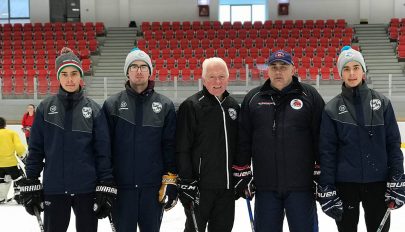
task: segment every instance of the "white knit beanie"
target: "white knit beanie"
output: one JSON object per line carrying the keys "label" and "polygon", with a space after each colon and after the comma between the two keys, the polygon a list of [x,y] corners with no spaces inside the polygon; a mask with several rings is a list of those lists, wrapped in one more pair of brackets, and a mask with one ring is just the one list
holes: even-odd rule
{"label": "white knit beanie", "polygon": [[153,71],[153,67],[152,64],[151,59],[148,54],[138,48],[133,48],[128,54],[126,58],[124,68],[124,73],[126,77],[128,74],[128,69],[129,67],[133,62],[138,60],[143,61],[149,66],[149,74],[151,75]]}
{"label": "white knit beanie", "polygon": [[338,71],[340,76],[342,76],[342,72],[344,67],[348,62],[355,61],[359,63],[362,67],[363,70],[366,74],[367,68],[366,70],[366,65],[364,59],[362,55],[359,51],[355,50],[349,46],[344,46],[341,50],[341,52],[338,58],[337,65]]}

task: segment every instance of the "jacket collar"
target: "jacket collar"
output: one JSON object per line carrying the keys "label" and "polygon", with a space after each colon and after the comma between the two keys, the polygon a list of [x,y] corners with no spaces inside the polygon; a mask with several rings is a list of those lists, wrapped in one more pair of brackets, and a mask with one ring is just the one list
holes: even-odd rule
{"label": "jacket collar", "polygon": [[351,99],[357,95],[359,94],[362,95],[365,93],[367,93],[370,91],[368,87],[366,82],[364,81],[361,82],[363,83],[359,86],[352,88],[350,88],[346,87],[344,83],[342,83],[342,96],[344,96],[346,98]]}
{"label": "jacket collar", "polygon": [[[219,99],[217,101],[217,97],[209,93],[208,89],[204,86],[203,87],[202,94],[206,97],[210,98],[208,99],[215,101],[216,103]],[[229,95],[229,93],[226,89],[223,94],[223,100],[225,100]]]}
{"label": "jacket collar", "polygon": [[66,91],[61,87],[60,87],[58,92],[57,95],[60,99],[66,101],[68,100],[77,101],[83,98],[84,97],[84,93],[82,88],[80,87],[79,91],[77,92],[71,93]]}
{"label": "jacket collar", "polygon": [[133,96],[147,96],[151,95],[154,91],[154,87],[155,83],[153,80],[148,80],[148,85],[146,89],[143,92],[139,93],[138,93],[132,89],[129,83],[129,79],[125,84],[125,88],[127,93]]}

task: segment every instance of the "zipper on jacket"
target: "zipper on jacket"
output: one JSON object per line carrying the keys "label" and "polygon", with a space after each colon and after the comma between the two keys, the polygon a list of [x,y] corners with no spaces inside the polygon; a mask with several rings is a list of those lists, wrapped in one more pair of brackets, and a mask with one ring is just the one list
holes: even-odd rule
{"label": "zipper on jacket", "polygon": [[272,102],[273,100],[274,108],[273,122],[272,129],[272,135],[275,136],[276,134],[277,124],[276,120],[277,114],[277,107],[276,103],[271,95]]}
{"label": "zipper on jacket", "polygon": [[229,168],[229,159],[228,155],[229,151],[228,150],[228,141],[227,132],[226,121],[226,117],[225,112],[222,106],[222,102],[224,102],[226,98],[226,96],[221,103],[217,97],[216,98],[218,101],[222,111],[223,119],[224,132],[225,138],[225,142],[226,148],[225,146],[226,152],[226,165],[227,183],[227,189],[231,188],[230,187]]}

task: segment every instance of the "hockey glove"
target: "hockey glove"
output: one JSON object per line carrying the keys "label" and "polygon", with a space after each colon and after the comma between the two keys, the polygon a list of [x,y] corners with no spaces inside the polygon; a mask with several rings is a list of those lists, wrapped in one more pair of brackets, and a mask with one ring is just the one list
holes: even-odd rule
{"label": "hockey glove", "polygon": [[95,197],[95,201],[93,209],[95,213],[95,215],[98,219],[102,219],[108,216],[110,213],[114,205],[117,194],[117,189],[113,181],[101,181],[96,187]]}
{"label": "hockey glove", "polygon": [[403,206],[405,201],[405,176],[402,174],[394,176],[393,176],[389,182],[387,184],[387,189],[385,195],[385,201],[389,206],[391,202],[394,203],[392,209],[397,209]]}
{"label": "hockey glove", "polygon": [[192,179],[186,179],[178,178],[177,183],[178,188],[179,198],[183,205],[187,206],[188,207],[193,203],[199,206],[200,194],[197,181]]}
{"label": "hockey glove", "polygon": [[323,212],[337,221],[341,221],[343,212],[343,206],[342,202],[338,196],[336,190],[334,186],[326,185],[328,186],[323,187],[319,184],[317,188],[318,200],[322,208]]}
{"label": "hockey glove", "polygon": [[35,208],[40,212],[44,211],[43,196],[43,190],[42,185],[38,179],[21,179],[19,182],[20,195],[21,201],[25,208],[28,213],[32,215],[35,215]]}
{"label": "hockey glove", "polygon": [[243,166],[243,167],[233,165],[232,169],[233,173],[233,177],[235,192],[235,199],[237,199],[240,197],[246,198],[251,200],[254,196],[255,192],[255,186],[253,182],[253,180],[252,173],[250,165]]}
{"label": "hockey glove", "polygon": [[163,175],[162,180],[162,184],[159,191],[159,199],[158,197],[159,202],[163,204],[164,209],[167,211],[174,207],[177,203],[178,195],[177,191],[177,187],[176,183],[177,175],[169,172],[165,175]]}

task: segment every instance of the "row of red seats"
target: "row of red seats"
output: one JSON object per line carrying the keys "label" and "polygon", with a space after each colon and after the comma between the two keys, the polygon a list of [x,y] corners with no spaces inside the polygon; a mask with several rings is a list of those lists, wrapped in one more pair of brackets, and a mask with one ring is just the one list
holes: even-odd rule
{"label": "row of red seats", "polygon": [[[26,50],[24,49],[18,49],[14,50],[8,49],[4,50],[0,50],[0,56],[2,56],[2,59],[12,60],[19,59],[50,59],[55,58],[58,56],[62,46],[60,45],[61,47],[45,49],[42,48],[38,49],[33,49],[31,48]],[[80,47],[77,49],[73,49],[74,53],[79,56],[84,58],[88,58],[89,55],[90,57],[90,50],[85,47]]]}
{"label": "row of red seats", "polygon": [[292,54],[296,57],[300,58],[305,56],[311,58],[315,56],[322,57],[328,55],[334,57],[338,55],[339,49],[338,47],[315,47],[317,48],[309,47],[304,48],[302,47],[277,47],[267,48],[267,47],[259,49],[254,47],[249,49],[243,47],[238,49],[234,48],[227,48],[229,49],[221,48],[216,49],[212,48],[204,49],[200,48],[194,49],[152,49],[148,51],[149,55],[155,59],[162,58],[164,59],[173,58],[177,59],[182,58],[202,57],[206,56],[210,57],[214,56],[235,58],[236,57],[241,57],[243,58],[249,56],[255,57],[259,56],[263,56],[267,57],[272,52],[282,49]]}
{"label": "row of red seats", "polygon": [[300,29],[296,28],[290,29],[282,28],[284,29],[251,29],[229,30],[222,29],[216,30],[212,29],[206,30],[199,29],[201,30],[172,30],[164,31],[160,30],[156,31],[144,31],[143,36],[146,40],[155,39],[182,39],[184,38],[191,39],[195,38],[200,39],[208,38],[209,39],[220,38],[218,39],[231,38],[231,39],[238,38],[244,39],[246,38],[250,38],[254,39],[259,37],[265,39],[270,37],[273,38],[283,37],[286,38],[290,37],[297,38],[304,37],[302,38],[317,37],[348,37],[352,38],[354,33],[353,28],[348,27],[346,28],[334,28],[336,29],[328,28],[315,28],[311,29],[305,28]]}
{"label": "row of red seats", "polygon": [[250,29],[252,28],[259,29],[263,28],[268,29],[275,28],[279,29],[284,28],[337,28],[342,28],[346,27],[346,21],[343,19],[329,19],[325,20],[319,19],[317,20],[284,20],[275,20],[274,22],[271,20],[267,20],[263,23],[262,21],[257,21],[253,22],[249,21],[239,22],[241,21],[236,21],[232,23],[228,21],[222,23],[219,21],[182,21],[184,22],[176,21],[170,22],[166,21],[162,22],[154,22],[144,21],[141,25],[141,29],[143,32],[151,30],[154,31],[161,30],[165,31],[170,30],[176,30],[180,29],[187,30],[191,29],[196,30],[202,29],[204,30],[215,29],[213,30],[226,29]]}
{"label": "row of red seats", "polygon": [[[11,64],[8,60],[4,61],[1,67],[2,68],[6,70],[11,70],[22,69],[27,70],[34,69],[32,70],[45,69],[53,69],[55,68],[54,59],[49,59],[48,61],[45,59],[39,59],[34,62],[30,59],[23,61],[19,61],[12,63]],[[82,58],[82,63],[83,69],[85,73],[90,73],[91,71],[91,59],[87,58]]]}
{"label": "row of red seats", "polygon": [[32,31],[28,31],[26,32],[0,32],[0,39],[3,40],[50,40],[67,39],[65,40],[72,39],[78,39],[76,40],[85,39],[96,39],[96,32],[94,31],[86,31],[88,32],[81,31],[77,32],[71,31],[55,31],[57,32],[50,31],[46,31],[44,32],[40,31],[30,32]]}
{"label": "row of red seats", "polygon": [[319,39],[315,37],[311,37],[307,39],[302,38],[298,39],[292,38],[287,39],[283,38],[279,38],[275,39],[271,38],[265,39],[245,39],[245,40],[237,38],[232,40],[233,39],[212,39],[214,40],[206,39],[201,39],[203,40],[195,39],[190,40],[186,39],[179,40],[173,39],[168,41],[163,39],[161,40],[150,40],[148,41],[141,39],[137,41],[137,46],[141,49],[175,49],[179,48],[183,49],[190,48],[194,49],[201,48],[205,49],[212,48],[218,49],[219,48],[240,48],[247,47],[249,48],[254,47],[258,48],[278,46],[285,47],[283,46],[294,47],[299,46],[304,48],[309,46],[312,47],[322,46],[325,47],[332,46],[339,47],[352,44],[351,39],[346,37],[342,38],[335,37],[329,38],[320,37]]}
{"label": "row of red seats", "polygon": [[17,23],[11,24],[9,23],[0,25],[0,31],[4,32],[33,31],[33,32],[38,31],[77,31],[75,32],[82,31],[95,31],[99,35],[103,35],[105,31],[105,27],[103,22],[84,22],[86,23],[80,22],[58,22],[52,23],[48,22],[43,24],[41,23],[23,23],[25,24]]}
{"label": "row of red seats", "polygon": [[389,24],[390,27],[399,27],[404,25],[405,27],[405,18],[391,18]]}
{"label": "row of red seats", "polygon": [[[200,58],[170,58],[164,59],[158,58],[154,60],[153,64],[156,69],[165,68],[187,68],[194,69],[201,66],[206,57],[212,57],[207,55]],[[298,67],[302,66],[306,68],[313,67],[320,67],[324,66],[332,68],[336,65],[336,58],[333,56],[325,56],[323,57],[315,56],[311,58],[306,56],[302,57],[294,56],[293,59],[294,64]],[[253,56],[237,57],[232,58],[225,56],[221,56],[230,67],[238,68],[245,67],[246,63],[250,68],[253,67],[257,67],[261,65],[266,65],[267,57],[263,56],[259,56],[251,57]]]}
{"label": "row of red seats", "polygon": [[[56,77],[56,72],[53,67],[50,72],[48,69],[32,70],[8,70],[0,71],[0,75],[2,78],[2,91],[3,95],[29,95],[34,93],[34,77],[36,77],[38,82],[37,87],[38,93],[41,95],[54,94],[58,91],[59,87],[59,82]],[[83,87],[85,84],[83,80],[82,79],[81,84]]]}
{"label": "row of red seats", "polygon": [[[164,68],[154,71],[151,79],[161,82],[165,82],[174,81],[175,78],[180,81],[196,81],[201,78],[202,73],[202,69],[193,69],[185,68],[181,69],[175,68],[167,69]],[[340,77],[336,67],[332,68],[328,67],[323,67],[319,68],[315,67],[305,68],[306,67],[297,68],[296,73],[301,80],[307,80],[314,81],[318,78],[323,81],[328,81],[333,80],[338,81],[342,79]],[[245,68],[229,68],[229,81],[246,81],[246,77],[250,78],[253,80],[266,79],[268,78],[266,70],[255,68],[246,70]]]}
{"label": "row of red seats", "polygon": [[55,48],[60,49],[66,46],[73,48],[71,49],[80,48],[87,48],[91,50],[91,52],[96,52],[98,48],[98,44],[99,44],[97,39],[87,40],[76,40],[72,39],[68,40],[64,40],[38,40],[32,41],[34,40],[14,41],[12,44],[11,41],[4,41],[0,47],[0,55],[2,51],[11,50],[12,54],[13,53],[18,50],[29,50],[33,49],[37,50],[46,49],[50,50]]}
{"label": "row of red seats", "polygon": [[[22,74],[29,76],[32,74],[32,71],[40,70],[44,69],[53,70],[55,69],[55,60],[51,60],[39,59],[35,62],[31,63],[33,61],[25,61],[25,63],[6,64],[2,64],[1,68],[2,68],[3,71],[0,70],[0,77],[7,78],[12,78],[16,76],[18,76]],[[86,74],[91,72],[91,67],[92,63],[91,59],[87,58],[83,59],[82,60],[82,64],[83,70]]]}

